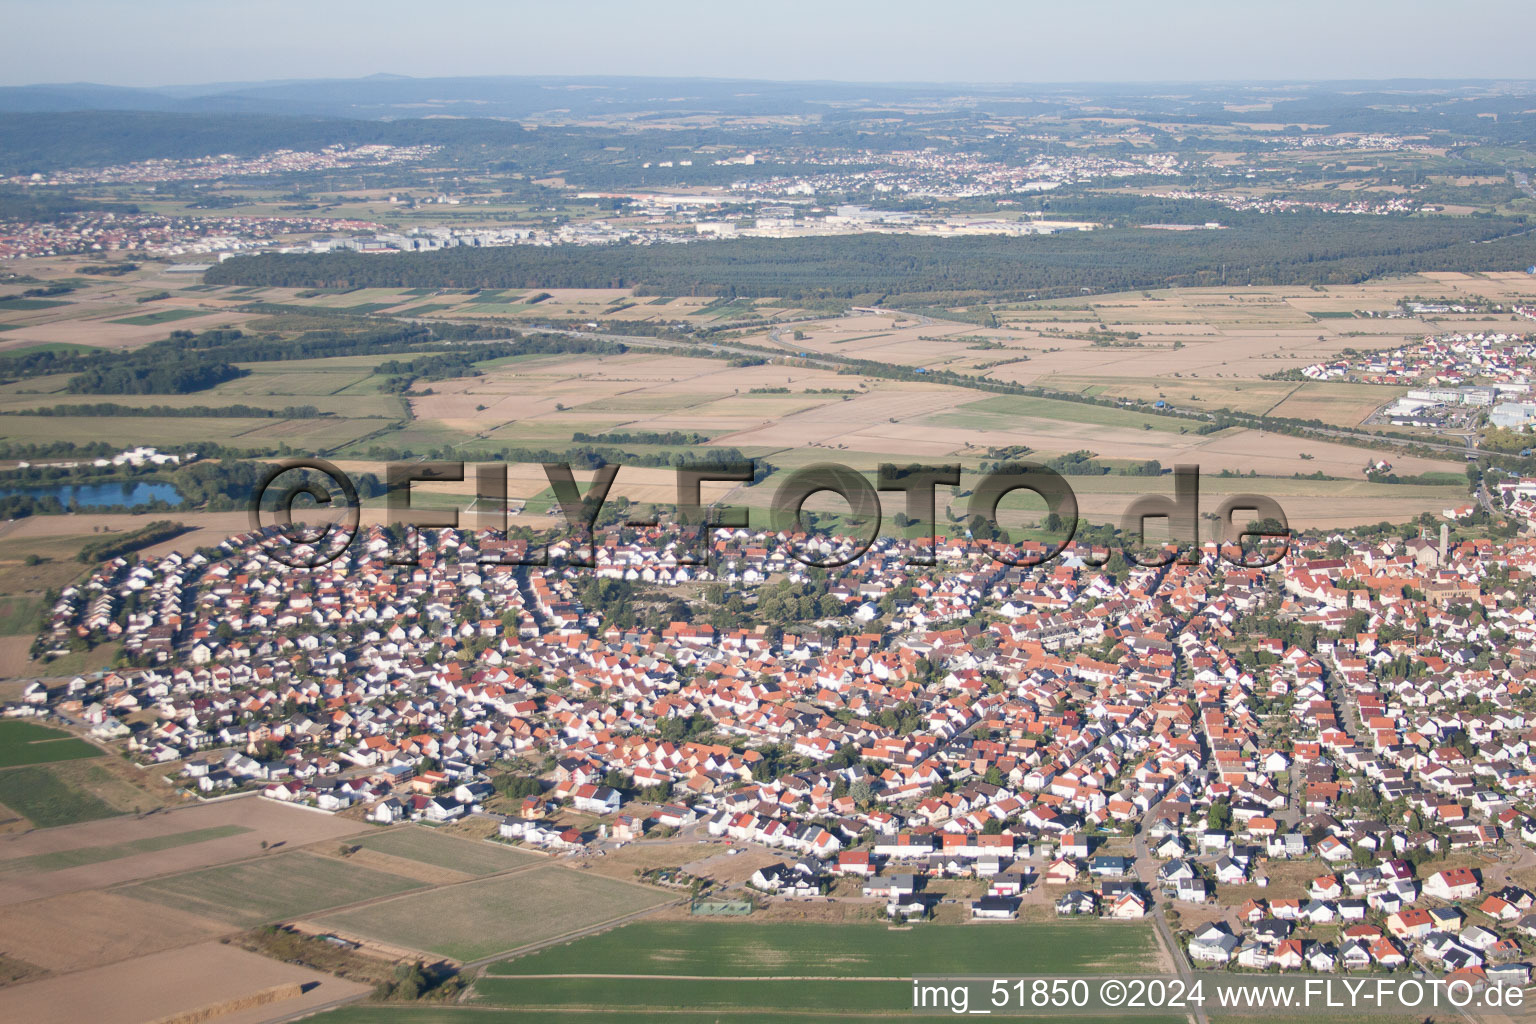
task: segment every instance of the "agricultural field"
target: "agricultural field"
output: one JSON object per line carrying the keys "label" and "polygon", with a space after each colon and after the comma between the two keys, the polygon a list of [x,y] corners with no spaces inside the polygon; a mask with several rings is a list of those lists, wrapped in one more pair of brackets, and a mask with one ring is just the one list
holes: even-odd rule
{"label": "agricultural field", "polygon": [[[163,299],[169,287],[185,285],[147,268],[122,278],[66,279],[74,289],[66,299],[11,298],[0,301],[0,326],[6,328],[0,347],[0,353],[48,348],[132,348],[163,338],[173,329],[201,329],[242,324],[252,318],[235,310],[235,305],[209,293],[184,291],[171,300]],[[175,307],[156,308],[152,302],[175,301]]]}
{"label": "agricultural field", "polygon": [[1023,420],[1058,420],[1094,427],[1110,427],[1182,433],[1189,433],[1195,425],[1186,419],[1152,413],[1044,398],[1005,395],[973,401],[959,407],[954,412],[931,417],[929,422],[985,432],[998,429],[1007,429]]}
{"label": "agricultural field", "polygon": [[49,971],[70,972],[209,940],[231,931],[228,923],[169,907],[147,903],[109,890],[71,893],[12,904],[4,908],[8,939],[24,935],[26,944],[14,943],[0,951]]}
{"label": "agricultural field", "polygon": [[23,857],[0,860],[0,875],[16,872],[51,872],[86,866],[143,854],[157,853],[179,847],[247,833],[252,830],[241,825],[223,825],[209,828],[137,839],[109,845],[81,847]]}
{"label": "agricultural field", "polygon": [[41,764],[0,771],[0,804],[27,819],[37,828],[48,828],[114,816],[125,812],[90,791],[70,783],[54,768]]}
{"label": "agricultural field", "polygon": [[505,876],[450,886],[315,918],[309,924],[340,934],[466,961],[483,958],[669,902],[675,896],[629,882],[608,879],[556,865],[545,865]]}
{"label": "agricultural field", "polygon": [[[0,905],[62,893],[125,884],[156,875],[183,872],[262,855],[262,841],[279,857],[286,848],[339,838],[358,831],[360,822],[298,811],[260,798],[192,805],[39,831],[12,837],[0,845]],[[129,788],[127,783],[113,777],[114,788],[96,787],[105,796],[133,808],[132,798],[143,808],[153,807],[159,794]],[[101,771],[114,761],[83,762],[80,768]]]}
{"label": "agricultural field", "polygon": [[19,415],[6,417],[0,428],[0,440],[22,443],[41,443],[47,440],[67,441],[82,444],[97,442],[106,437],[133,437],[137,443],[163,448],[186,449],[190,438],[235,447],[246,444],[264,448],[271,446],[273,437],[297,446],[309,443],[310,449],[327,447],[329,443],[344,442],[366,435],[370,428],[366,423],[316,419],[288,421],[264,419],[178,417],[162,419],[147,417],[39,417]]}
{"label": "agricultural field", "polygon": [[[145,955],[73,974],[0,990],[0,1018],[37,1024],[73,1024],[84,1019],[100,1024],[139,1024],[145,1020],[219,1018],[239,1022],[268,1017],[277,1013],[298,1013],[340,999],[365,995],[368,987],[316,971],[266,958],[226,944],[208,942],[188,948]],[[258,1008],[250,1001],[256,995],[281,987],[282,996]]]}
{"label": "agricultural field", "polygon": [[819,924],[767,923],[749,920],[640,922],[571,943],[490,965],[485,984],[499,977],[585,973],[716,978],[816,977],[821,978],[909,978],[915,975],[976,974],[1049,974],[1130,973],[1158,969],[1157,947],[1150,926],[1092,921],[1020,925],[937,925],[898,930],[879,924]]}
{"label": "agricultural field", "polygon": [[24,674],[27,660],[27,651],[35,632],[46,595],[73,582],[86,568],[76,558],[79,548],[90,539],[90,534],[78,535],[79,525],[65,535],[25,540],[13,536],[16,531],[25,528],[20,522],[0,524],[0,676]]}
{"label": "agricultural field", "polygon": [[[820,1013],[812,1011],[781,1009],[775,1006],[746,1010],[702,1009],[693,1014],[686,1010],[646,1010],[624,1004],[608,1009],[557,1009],[539,1018],[522,1009],[471,1006],[467,1007],[366,1005],[345,1007],[310,1017],[317,1024],[528,1024],[531,1020],[543,1024],[606,1024],[627,1020],[697,1020],[704,1024],[890,1024],[892,1011],[863,1013],[857,1010]],[[933,1015],[917,1014],[901,1008],[900,1019],[923,1022],[954,1021],[956,1014]],[[1148,1024],[1181,1024],[1187,1018],[1137,1014],[1134,1020]],[[1126,1018],[1073,1017],[1074,1024],[1113,1024]],[[1422,1024],[1418,1021],[1384,1019],[1383,1024]],[[910,1001],[910,986],[904,988]]]}
{"label": "agricultural field", "polygon": [[112,323],[133,326],[155,326],[180,320],[199,317],[207,315],[205,311],[197,310],[177,309],[171,308],[158,310],[140,315],[108,321]]}
{"label": "agricultural field", "polygon": [[477,841],[416,826],[407,826],[368,836],[355,843],[364,850],[374,851],[390,856],[437,866],[468,875],[488,875],[543,862],[544,857],[501,844]]}
{"label": "agricultural field", "polygon": [[72,736],[66,732],[23,720],[0,720],[0,769],[12,767],[103,756],[103,751],[92,744]]}
{"label": "agricultural field", "polygon": [[480,1000],[528,1011],[594,1010],[606,1007],[653,1013],[688,1011],[711,1012],[761,1010],[838,1013],[861,1012],[910,1013],[913,998],[910,979],[896,976],[881,980],[759,979],[680,980],[672,978],[503,978],[483,980],[476,985]]}
{"label": "agricultural field", "polygon": [[619,1007],[647,1013],[685,1012],[791,1014],[842,1020],[845,1014],[910,1012],[913,976],[1038,974],[1066,976],[1089,973],[1123,974],[1157,969],[1159,957],[1150,927],[1083,921],[1034,925],[928,925],[896,930],[880,924],[809,924],[690,920],[638,923],[490,966],[475,985],[476,1004],[549,1010],[563,1015]]}
{"label": "agricultural field", "polygon": [[[157,777],[149,776],[119,757],[84,757],[0,770],[0,786],[12,799],[0,796],[9,813],[0,813],[0,833],[73,825],[87,833],[99,828],[110,842],[118,839],[122,820],[109,820],[112,816],[157,812],[174,799],[170,787]],[[0,859],[89,843],[73,843],[74,828],[45,832],[36,831],[22,839],[9,839],[0,853]],[[112,649],[103,646],[83,655],[70,655],[53,664]]]}
{"label": "agricultural field", "polygon": [[[992,448],[1019,446],[1041,460],[1084,450],[1110,466],[1196,464],[1207,482],[1223,472],[1259,475],[1238,490],[1282,493],[1293,526],[1333,528],[1434,514],[1466,498],[1455,482],[1465,467],[1457,459],[1393,454],[1394,473],[1405,476],[1443,475],[1444,486],[1366,486],[1362,471],[1371,451],[1338,441],[1309,440],[1237,428],[1206,435],[1187,417],[846,373],[797,358],[869,359],[911,368],[945,369],[1076,393],[1101,401],[1123,398],[1164,401],[1186,413],[1230,409],[1354,427],[1399,392],[1398,388],[1261,379],[1353,346],[1372,349],[1456,325],[1414,319],[1355,316],[1355,310],[1385,312],[1404,296],[1423,292],[1513,297],[1522,283],[1491,275],[1422,275],[1356,285],[1309,288],[1186,288],[995,306],[996,328],[940,318],[940,311],[888,311],[810,318],[744,333],[738,341],[786,360],[748,366],[661,349],[641,338],[624,354],[538,354],[485,361],[475,376],[419,382],[407,395],[388,393],[375,356],[242,363],[246,375],[188,395],[69,395],[65,373],[0,384],[0,441],[25,444],[118,437],[166,448],[184,447],[189,436],[235,449],[311,453],[344,460],[350,471],[381,472],[375,449],[438,452],[475,462],[518,448],[559,451],[578,446],[574,435],[682,431],[786,469],[832,460],[870,471],[881,461],[944,460],[974,468]],[[112,323],[151,315],[136,300],[175,286],[176,311],[206,313],[174,324],[196,329],[226,324],[289,332],[335,327],[336,317],[240,312],[252,300],[318,311],[409,311],[420,318],[474,316],[516,327],[521,317],[504,309],[527,305],[539,317],[645,318],[706,324],[734,316],[805,315],[777,300],[728,301],[696,296],[639,296],[622,289],[555,290],[535,304],[533,292],[373,288],[341,291],[191,285],[149,267],[125,278],[85,282],[61,305],[8,311],[0,351],[35,351],[40,346],[130,346],[163,337],[171,327]],[[43,416],[38,409],[106,401],[128,406],[315,406],[329,415],[313,418],[94,416]],[[0,550],[0,667],[22,674],[20,637],[30,632],[46,587],[7,588]],[[1112,522],[1138,494],[1166,490],[1167,479],[1073,477],[1086,519]],[[614,493],[641,504],[671,504],[676,489],[669,469],[626,467]],[[525,523],[547,509],[551,496],[538,466],[511,465],[508,496],[527,503]],[[755,488],[706,487],[705,498],[765,510],[778,484],[772,477]],[[473,473],[464,483],[417,487],[423,507],[470,506]],[[641,456],[692,456],[698,447],[625,443],[617,446]],[[837,500],[822,496],[810,508],[836,512]],[[1291,490],[1294,476],[1328,477]]]}
{"label": "agricultural field", "polygon": [[118,890],[119,894],[243,927],[320,911],[331,907],[396,894],[420,887],[417,881],[309,853],[296,852],[143,881]]}

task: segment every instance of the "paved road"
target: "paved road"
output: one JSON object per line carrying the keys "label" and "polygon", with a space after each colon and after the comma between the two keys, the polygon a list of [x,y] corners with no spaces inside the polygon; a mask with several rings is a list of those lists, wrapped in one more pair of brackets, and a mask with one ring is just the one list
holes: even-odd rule
{"label": "paved road", "polygon": [[[1133,850],[1138,878],[1151,896],[1151,916],[1160,940],[1169,953],[1179,977],[1188,985],[1193,984],[1197,977],[1184,951],[1177,941],[1158,897],[1159,887],[1147,837],[1147,828],[1156,819],[1165,801],[1159,801],[1144,815],[1133,841]],[[1203,1007],[1194,1007],[1189,1014],[1196,1024],[1209,1024],[1209,1019]]]}

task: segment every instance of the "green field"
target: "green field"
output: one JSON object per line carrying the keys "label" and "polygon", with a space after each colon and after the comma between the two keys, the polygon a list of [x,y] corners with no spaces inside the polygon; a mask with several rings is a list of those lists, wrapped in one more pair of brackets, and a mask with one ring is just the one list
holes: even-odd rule
{"label": "green field", "polygon": [[0,439],[24,443],[45,443],[51,441],[93,442],[104,437],[132,438],[135,443],[171,448],[184,448],[191,438],[237,448],[273,449],[285,444],[304,451],[326,450],[358,439],[389,424],[392,420],[319,418],[287,420],[274,418],[186,417],[163,418],[136,416],[81,417],[12,415],[0,420]]}
{"label": "green field", "polygon": [[904,931],[877,924],[761,923],[750,921],[641,922],[490,966],[474,988],[479,1003],[559,1014],[611,1012],[645,1014],[689,1013],[750,1012],[752,1021],[860,1018],[864,1014],[908,1014],[912,1005],[911,979],[916,976],[1037,974],[1044,975],[1123,974],[1156,969],[1156,947],[1150,927],[1096,921],[995,925],[925,925]]}
{"label": "green field", "polygon": [[446,887],[327,916],[314,922],[323,927],[466,961],[487,957],[667,902],[675,897],[646,887],[550,865],[514,875]]}
{"label": "green field", "polygon": [[59,354],[93,351],[94,346],[57,342],[23,346],[0,351],[0,359],[28,356],[45,352],[51,352]]}
{"label": "green field", "polygon": [[487,972],[499,975],[561,974],[574,971],[619,974],[736,977],[758,976],[881,977],[957,974],[1069,974],[1125,972],[1155,966],[1155,946],[1150,926],[1092,921],[1018,925],[926,926],[898,932],[878,924],[813,924],[706,921],[640,922],[563,946],[492,965]]}
{"label": "green field", "polygon": [[455,303],[429,303],[422,305],[399,310],[397,316],[424,316],[454,308]]}
{"label": "green field", "polygon": [[0,874],[17,871],[49,872],[99,863],[145,853],[151,853],[249,832],[249,828],[236,825],[225,825],[162,836],[157,836],[115,844],[84,847],[47,853],[0,862]]}
{"label": "green field", "polygon": [[421,888],[421,882],[299,851],[142,882],[118,890],[121,894],[172,907],[244,927],[315,912],[340,905]]}
{"label": "green field", "polygon": [[667,978],[568,978],[529,979],[511,978],[484,978],[476,983],[476,994],[481,1001],[511,1007],[554,1010],[619,1008],[650,1011],[775,1009],[780,1011],[881,1012],[896,1014],[910,1011],[913,999],[910,979],[870,980],[690,980],[682,982]]}
{"label": "green field", "polygon": [[20,720],[0,720],[0,768],[5,768],[103,756],[103,750],[63,731]]}
{"label": "green field", "polygon": [[97,797],[64,782],[47,767],[29,766],[0,772],[0,803],[28,819],[40,829],[109,817],[122,813]]}
{"label": "green field", "polygon": [[134,326],[151,326],[185,319],[210,315],[210,310],[165,309],[152,312],[109,321],[109,323]]}
{"label": "green field", "polygon": [[[317,397],[252,391],[232,392],[216,389],[182,395],[113,395],[110,400],[113,404],[128,407],[166,406],[176,408],[199,406],[218,407],[238,404],[278,411],[291,406],[317,405]],[[334,415],[317,421],[334,424],[349,418],[393,418],[403,415],[402,403],[399,397],[379,394],[349,394],[324,396],[325,411]],[[0,412],[23,412],[58,406],[92,405],[103,401],[103,396],[61,393],[38,394],[25,391],[0,390]],[[154,423],[153,419],[143,418],[145,423]],[[242,384],[242,378],[229,384]]]}
{"label": "green field", "polygon": [[1120,428],[1141,429],[1146,425],[1155,430],[1177,433],[1190,431],[1199,425],[1182,418],[1141,411],[1119,409],[1092,404],[1033,397],[1004,395],[966,403],[953,410],[928,417],[925,422],[978,430],[1003,429],[1017,425],[1017,418],[1045,419]]}
{"label": "green field", "polygon": [[407,826],[364,838],[357,843],[364,848],[469,874],[486,875],[544,861],[539,855],[519,850],[509,846],[491,844],[439,833],[423,827]]}
{"label": "green field", "polygon": [[[0,596],[0,636],[9,636],[31,634],[35,632],[43,604],[42,596]],[[0,747],[3,747],[3,733],[0,733]],[[0,750],[0,763],[3,763],[3,750]]]}
{"label": "green field", "polygon": [[[697,1021],[701,1024],[892,1024],[891,1012],[843,1012],[819,1014],[800,1011],[780,1012],[775,1008],[745,1012],[720,1012],[714,1009],[649,1011],[622,1004],[606,1012],[574,1010],[543,1011],[418,1005],[398,1006],[371,1003],[346,1007],[306,1018],[319,1024],[612,1024],[616,1021],[641,1019],[663,1022],[675,1019]],[[899,1019],[923,1022],[954,1021],[957,1015],[919,1015],[903,1010]],[[1137,1014],[1134,1019],[1140,1024],[1181,1024],[1187,1018],[1171,1016],[1144,1016]],[[1073,1024],[1122,1024],[1125,1018],[1071,1017]],[[1385,1018],[1381,1024],[1409,1024]]]}
{"label": "green field", "polygon": [[63,301],[16,297],[0,298],[0,311],[33,311],[68,305],[71,303]]}

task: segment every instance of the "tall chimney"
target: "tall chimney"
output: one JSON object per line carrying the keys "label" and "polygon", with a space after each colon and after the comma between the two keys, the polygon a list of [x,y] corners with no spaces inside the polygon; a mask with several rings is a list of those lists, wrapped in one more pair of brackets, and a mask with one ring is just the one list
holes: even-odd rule
{"label": "tall chimney", "polygon": [[1440,526],[1440,535],[1438,552],[1439,558],[1439,563],[1442,567],[1446,564],[1448,553],[1448,546],[1449,532],[1447,523],[1442,522]]}

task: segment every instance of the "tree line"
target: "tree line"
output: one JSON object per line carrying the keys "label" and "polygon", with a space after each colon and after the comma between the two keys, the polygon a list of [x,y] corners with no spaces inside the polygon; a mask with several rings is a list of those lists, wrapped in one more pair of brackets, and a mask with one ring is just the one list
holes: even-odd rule
{"label": "tree line", "polygon": [[1528,243],[1511,237],[1526,230],[1523,219],[1329,215],[1297,212],[1241,219],[1227,230],[1172,232],[1115,229],[1022,238],[986,237],[951,238],[881,234],[793,239],[739,239],[660,245],[466,247],[381,257],[348,252],[256,255],[228,259],[205,273],[210,284],[330,288],[636,288],[643,294],[903,301],[1023,298],[1165,286],[1328,284],[1356,282],[1379,275],[1428,269],[1476,271],[1528,266]]}

